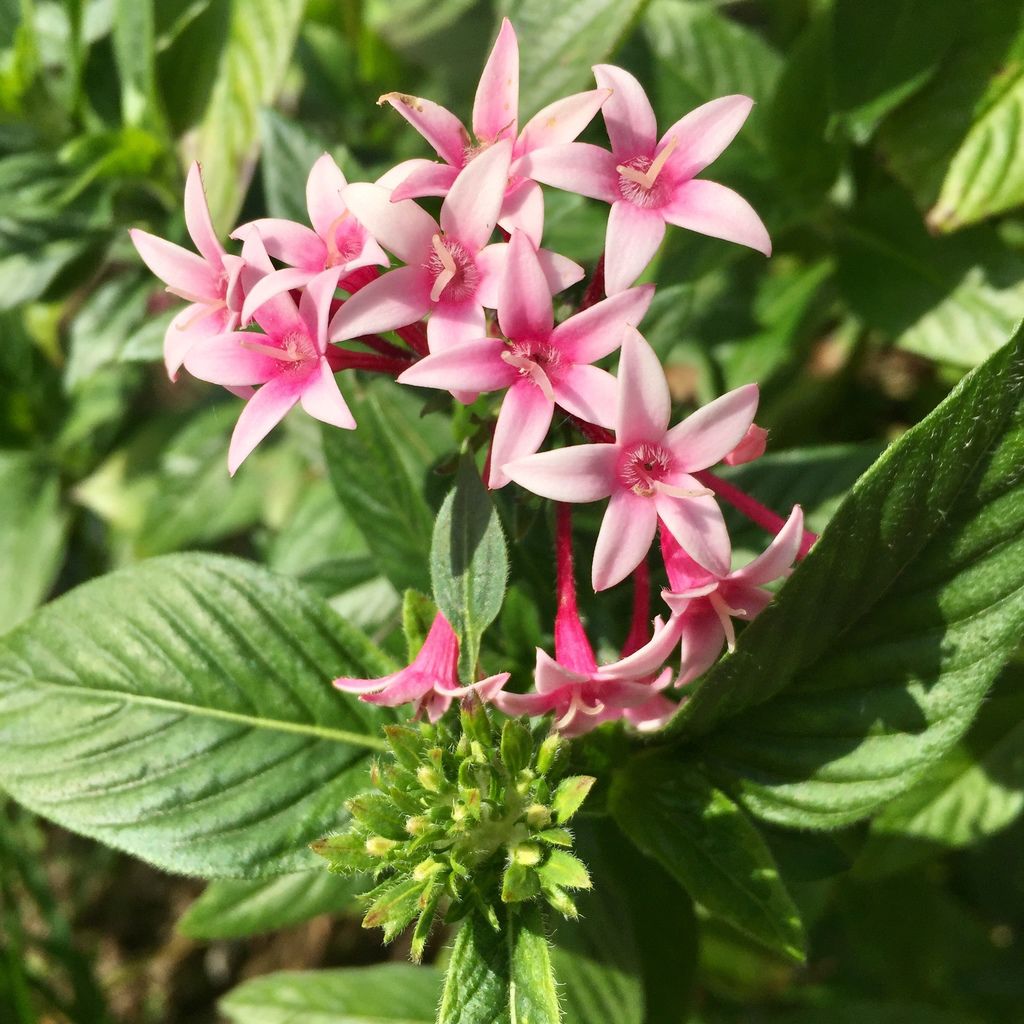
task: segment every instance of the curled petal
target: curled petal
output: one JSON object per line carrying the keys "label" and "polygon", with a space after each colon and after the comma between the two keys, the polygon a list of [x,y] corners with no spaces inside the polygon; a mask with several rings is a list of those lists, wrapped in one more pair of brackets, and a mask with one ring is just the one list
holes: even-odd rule
{"label": "curled petal", "polygon": [[203,304],[192,304],[179,311],[169,325],[164,336],[164,362],[169,378],[174,381],[188,353],[194,346],[218,335],[231,332],[237,325],[237,319],[225,306],[210,306]]}
{"label": "curled petal", "polygon": [[465,153],[470,141],[463,125],[455,116],[445,108],[428,100],[406,94],[394,92],[380,96],[378,104],[387,103],[404,117],[426,140],[444,161],[456,167],[462,167],[465,161]]}
{"label": "curled petal", "polygon": [[757,586],[764,584],[787,575],[799,552],[803,537],[804,518],[802,508],[796,505],[782,528],[765,551],[741,569],[732,574],[731,579]]}
{"label": "curled petal", "polygon": [[680,639],[681,663],[681,670],[675,684],[678,687],[686,685],[705,673],[715,662],[725,646],[726,636],[721,621],[708,604],[702,603],[699,607],[686,613]]}
{"label": "curled petal", "polygon": [[657,627],[651,640],[632,654],[614,663],[599,668],[599,675],[603,678],[624,680],[631,679],[646,679],[656,674],[668,659],[679,642],[682,629],[681,617],[673,615],[666,624]]}

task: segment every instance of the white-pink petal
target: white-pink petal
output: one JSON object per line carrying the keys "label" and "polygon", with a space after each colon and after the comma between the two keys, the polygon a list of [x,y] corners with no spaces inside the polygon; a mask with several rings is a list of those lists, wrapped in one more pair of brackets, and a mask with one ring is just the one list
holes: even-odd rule
{"label": "white-pink petal", "polygon": [[315,161],[307,179],[306,188],[307,209],[313,228],[320,237],[326,239],[332,226],[338,218],[344,215],[347,210],[340,194],[347,184],[344,175],[330,154],[324,153]]}
{"label": "white-pink petal", "polygon": [[210,306],[203,304],[192,304],[177,312],[165,332],[163,349],[165,366],[170,380],[175,380],[187,354],[196,344],[203,343],[208,339],[232,331],[237,325],[237,318],[225,306]]}
{"label": "white-pink petal", "polygon": [[773,581],[787,575],[799,552],[803,536],[804,520],[802,508],[796,505],[782,528],[765,551],[745,566],[733,573],[730,579],[757,586]]}
{"label": "white-pink petal", "polygon": [[688,611],[683,618],[683,627],[680,638],[681,668],[680,673],[675,683],[677,687],[686,685],[705,673],[714,664],[725,645],[726,638],[724,629],[718,617],[710,607],[699,607],[692,611]]}
{"label": "white-pink petal", "polygon": [[330,323],[329,338],[333,341],[342,341],[370,334],[387,331],[414,323],[423,317],[430,308],[430,280],[421,266],[409,266],[394,269],[362,288],[344,302]]}
{"label": "white-pink petal", "polygon": [[659,148],[672,138],[677,140],[676,147],[669,161],[669,171],[674,177],[691,178],[712,163],[732,141],[746,120],[753,106],[753,99],[742,95],[728,95],[710,101],[691,111],[669,128],[660,140]]}
{"label": "white-pink petal", "polygon": [[718,463],[743,439],[756,413],[760,393],[756,384],[750,384],[730,391],[697,410],[668,431],[664,443],[674,454],[676,468],[687,473],[702,470]]}
{"label": "white-pink petal", "polygon": [[[683,498],[657,491],[653,499],[660,519],[679,544],[689,556],[715,576],[724,577],[729,573],[731,558],[731,543],[723,516],[715,498],[708,496]],[[694,478],[681,475],[671,482],[676,486],[685,489],[700,490],[700,485]]]}
{"label": "white-pink petal", "polygon": [[281,218],[261,218],[245,226],[257,231],[268,254],[292,267],[300,268],[316,272],[323,269],[327,258],[327,248],[323,239],[312,229],[301,224]]}
{"label": "white-pink petal", "polygon": [[292,267],[288,267],[267,274],[255,282],[246,294],[240,317],[242,324],[248,324],[259,307],[276,296],[297,288],[304,288],[316,275],[315,271]]}
{"label": "white-pink petal", "polygon": [[309,378],[302,389],[300,399],[302,407],[309,415],[322,422],[344,429],[355,429],[356,423],[338,387],[336,379],[326,360],[322,358],[318,367]]}
{"label": "white-pink petal", "polygon": [[467,133],[461,122],[447,109],[429,100],[393,91],[378,98],[378,104],[388,103],[406,119],[430,144],[442,159],[456,167],[461,167],[464,163],[466,150],[470,141]]}
{"label": "white-pink petal", "polygon": [[606,295],[612,296],[630,287],[650,263],[664,238],[665,230],[665,219],[660,210],[642,208],[625,199],[621,199],[612,204],[607,227],[606,237],[604,270]]}
{"label": "white-pink petal", "polygon": [[229,447],[228,458],[229,473],[233,475],[244,460],[283,418],[298,401],[303,381],[285,375],[274,378],[260,388],[246,404],[234,429]]}
{"label": "white-pink petal", "polygon": [[446,196],[459,173],[459,168],[448,164],[425,160],[410,160],[406,164],[407,173],[402,176],[400,182],[394,186],[391,198],[393,202],[430,196],[441,197]]}
{"label": "white-pink petal", "polygon": [[657,509],[651,498],[638,496],[630,489],[619,489],[612,494],[601,525],[594,552],[592,570],[592,582],[594,591],[602,591],[622,581],[635,569],[646,556],[655,537],[658,519]]}
{"label": "white-pink petal", "polygon": [[544,201],[542,189],[536,182],[526,179],[521,179],[507,189],[498,220],[499,225],[510,234],[516,230],[521,230],[528,236],[535,246],[539,246],[543,232],[544,218]]}
{"label": "white-pink petal", "polygon": [[198,251],[214,270],[220,272],[223,268],[224,249],[217,236],[212,223],[202,182],[200,166],[197,162],[193,162],[188,173],[184,195],[184,211],[187,230]]}
{"label": "white-pink petal", "polygon": [[545,147],[573,142],[591,121],[611,94],[611,89],[597,89],[571,95],[556,101],[543,108],[528,121],[520,134],[515,147],[514,156],[520,157],[528,153]]}
{"label": "white-pink petal", "polygon": [[616,486],[615,470],[619,453],[618,446],[611,444],[584,444],[536,454],[515,461],[504,466],[505,473],[513,480],[534,493],[556,501],[589,502],[608,496]]}
{"label": "white-pink petal", "polygon": [[616,418],[616,443],[624,447],[643,441],[660,444],[666,432],[671,414],[671,397],[667,381],[659,359],[645,338],[633,326],[625,329],[618,375],[619,383],[619,399]]}
{"label": "white-pink petal", "polygon": [[503,139],[476,157],[461,171],[445,197],[440,213],[440,224],[443,232],[459,241],[473,253],[487,245],[493,233],[503,201],[508,179],[512,142]]}
{"label": "white-pink petal", "polygon": [[602,64],[593,68],[596,81],[601,88],[612,90],[612,94],[601,108],[613,151],[620,163],[638,156],[652,156],[657,138],[657,125],[655,115],[645,91],[633,75],[621,68],[612,65]]}
{"label": "white-pink petal", "polygon": [[488,486],[493,489],[505,486],[511,480],[502,468],[509,462],[536,453],[546,437],[553,415],[554,403],[532,379],[519,378],[506,392],[496,423],[492,443]]}
{"label": "white-pink petal", "polygon": [[435,305],[427,322],[427,334],[428,346],[431,353],[446,351],[456,345],[486,336],[486,320],[483,308],[477,299],[461,303],[448,303],[442,302]]}
{"label": "white-pink petal", "polygon": [[638,328],[654,296],[654,285],[643,285],[616,294],[599,302],[562,322],[552,331],[551,342],[577,363],[592,363],[610,354],[621,346],[627,324]]}
{"label": "white-pink petal", "polygon": [[497,38],[480,77],[475,96],[472,118],[473,131],[480,142],[489,142],[510,133],[514,136],[517,127],[519,80],[519,50],[515,32],[508,18],[503,18]]}
{"label": "white-pink petal", "polygon": [[712,181],[693,179],[678,186],[672,201],[662,209],[665,220],[675,225],[707,235],[747,246],[769,256],[772,250],[771,240],[762,221],[747,201],[732,190]]}
{"label": "white-pink petal", "polygon": [[194,346],[185,354],[184,364],[189,373],[202,380],[226,386],[240,386],[258,384],[269,380],[280,372],[280,361],[262,352],[247,347],[247,343],[257,343],[268,347],[266,338],[258,333],[233,332],[206,339],[202,345]]}
{"label": "white-pink petal", "polygon": [[500,338],[480,337],[453,346],[443,351],[431,354],[419,360],[398,377],[398,383],[413,386],[436,388],[445,390],[465,389],[477,392],[488,392],[508,387],[519,378],[518,371],[501,358],[508,347]]}
{"label": "white-pink petal", "polygon": [[544,341],[551,333],[554,323],[552,297],[549,284],[533,243],[523,232],[515,231],[510,239],[499,293],[498,320],[504,335],[511,340],[534,341]]}
{"label": "white-pink petal", "polygon": [[427,212],[410,199],[392,203],[390,191],[376,184],[360,182],[348,185],[343,191],[342,197],[347,207],[356,218],[383,247],[396,255],[405,263],[419,265],[426,259],[431,250],[431,240],[439,230],[437,223]]}
{"label": "white-pink petal", "polygon": [[618,397],[618,383],[615,377],[603,369],[585,364],[577,364],[561,370],[551,382],[557,404],[571,414],[585,421],[609,428],[614,426]]}
{"label": "white-pink petal", "polygon": [[616,157],[611,152],[590,144],[573,142],[532,151],[516,162],[514,173],[563,190],[611,203],[620,198]]}
{"label": "white-pink petal", "polygon": [[219,274],[201,257],[175,244],[139,229],[130,229],[129,234],[140,256],[149,269],[175,293],[191,301],[216,303],[224,296]]}

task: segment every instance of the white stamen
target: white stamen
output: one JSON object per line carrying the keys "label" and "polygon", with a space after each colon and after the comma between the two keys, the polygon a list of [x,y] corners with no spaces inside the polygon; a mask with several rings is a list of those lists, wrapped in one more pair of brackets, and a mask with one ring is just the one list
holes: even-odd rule
{"label": "white stamen", "polygon": [[649,167],[644,171],[625,165],[620,165],[616,167],[617,172],[624,177],[638,184],[646,190],[653,188],[667,161],[678,144],[677,136],[672,136],[669,141],[657,155]]}
{"label": "white stamen", "polygon": [[685,488],[676,486],[660,481],[653,481],[653,488],[657,491],[679,498],[695,498],[709,496],[713,496],[715,492],[706,488]]}
{"label": "white stamen", "polygon": [[279,361],[290,362],[298,362],[303,361],[304,357],[302,354],[263,344],[258,342],[240,341],[240,346],[255,352],[269,357]]}
{"label": "white stamen", "polygon": [[444,245],[440,235],[436,234],[431,239],[433,248],[444,269],[435,280],[430,293],[431,301],[438,302],[446,286],[453,280],[457,272],[457,266],[454,259],[449,251]]}
{"label": "white stamen", "polygon": [[529,358],[506,351],[502,353],[502,359],[512,366],[527,374],[539,388],[546,398],[551,402],[555,400],[552,386],[548,377],[541,366]]}
{"label": "white stamen", "polygon": [[735,651],[736,642],[735,629],[731,618],[742,613],[738,610],[730,607],[716,590],[709,595],[709,600],[721,623],[726,636],[729,652]]}

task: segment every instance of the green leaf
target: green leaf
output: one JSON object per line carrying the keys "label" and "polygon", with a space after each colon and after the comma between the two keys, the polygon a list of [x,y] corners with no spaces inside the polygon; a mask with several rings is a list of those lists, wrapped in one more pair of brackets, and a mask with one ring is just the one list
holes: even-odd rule
{"label": "green leaf", "polygon": [[843,224],[838,247],[839,259],[838,283],[853,312],[868,325],[886,332],[901,347],[925,357],[967,367],[976,366],[1004,343],[1024,313],[1024,258],[1002,246],[992,230],[983,226],[948,239],[931,237],[909,199],[894,189],[873,192]]}
{"label": "green leaf", "polygon": [[500,929],[495,930],[481,914],[473,913],[463,924],[457,936],[449,963],[436,1024],[560,1024],[560,1015],[547,938],[540,909],[535,904],[503,911]]}
{"label": "green leaf", "polygon": [[555,813],[555,820],[560,824],[565,822],[572,818],[582,805],[596,780],[593,776],[574,776],[562,780],[558,785],[552,799],[552,806]]}
{"label": "green leaf", "polygon": [[832,73],[834,109],[846,122],[857,142],[866,140],[882,117],[920,89],[936,72],[941,60],[954,38],[962,8],[957,3],[925,0],[837,0],[833,13]]}
{"label": "green leaf", "polygon": [[209,555],[178,555],[154,559],[84,585],[38,612],[0,642],[0,785],[22,804],[60,824],[171,871],[215,877],[261,877],[309,868],[317,861],[306,845],[344,822],[343,802],[364,786],[369,753],[384,748],[378,727],[392,716],[339,694],[329,683],[337,675],[376,677],[391,668],[367,640],[294,583],[239,560]]}
{"label": "green leaf", "polygon": [[643,8],[645,0],[565,0],[555,8],[546,0],[504,0],[499,5],[500,12],[512,21],[518,36],[520,52],[520,123],[541,108],[563,96],[583,89],[594,88],[591,67],[609,57]]}
{"label": "green leaf", "polygon": [[218,231],[225,233],[233,229],[233,222],[241,206],[257,156],[260,131],[259,114],[261,108],[272,105],[282,88],[303,14],[305,0],[233,0],[227,41],[221,51],[216,80],[194,144],[194,156],[203,166],[205,187],[213,221]]}
{"label": "green leaf", "polygon": [[429,589],[430,540],[435,519],[424,497],[428,470],[442,448],[432,423],[419,419],[417,398],[409,392],[391,386],[347,391],[345,396],[358,423],[357,431],[342,431],[327,426],[323,432],[323,446],[331,481],[340,501],[360,529],[382,572],[400,592],[410,587],[424,592]]}
{"label": "green leaf", "polygon": [[178,930],[187,937],[200,940],[234,939],[264,933],[302,922],[319,915],[350,912],[356,909],[355,898],[366,886],[365,878],[343,877],[322,870],[292,873],[264,880],[221,879],[210,883],[179,921]]}
{"label": "green leaf", "polygon": [[263,110],[260,117],[262,144],[261,170],[268,215],[293,220],[303,224],[309,223],[306,203],[305,182],[314,163],[329,148],[301,124],[282,116],[271,110]]}
{"label": "green leaf", "polygon": [[613,781],[609,807],[618,824],[640,850],[657,860],[710,914],[719,917],[762,945],[800,963],[805,957],[805,939],[799,915],[779,875],[774,859],[757,829],[734,802],[692,767],[662,756],[643,755],[635,758]]}
{"label": "green leaf", "polygon": [[220,1001],[219,1008],[232,1024],[294,1024],[297,1020],[307,1024],[433,1024],[435,1006],[441,984],[440,973],[433,968],[396,964],[382,964],[368,967],[313,971],[279,972],[245,982]]}
{"label": "green leaf", "polygon": [[481,636],[500,611],[508,576],[508,561],[504,537],[498,515],[472,458],[467,455],[460,462],[455,485],[442,506],[435,524],[430,559],[430,571],[435,601],[459,636],[461,643],[460,660],[463,678],[469,680],[474,678]]}
{"label": "green leaf", "polygon": [[14,627],[34,610],[52,587],[64,557],[68,518],[62,508],[59,478],[55,472],[42,465],[35,456],[27,452],[0,452],[0,634]]}
{"label": "green leaf", "polygon": [[1024,342],[1020,336],[967,378],[932,414],[894,443],[857,484],[814,547],[766,611],[742,633],[736,651],[709,672],[667,729],[676,737],[705,737],[698,752],[715,776],[737,791],[750,810],[780,825],[831,828],[867,816],[916,782],[963,735],[989,685],[1017,645],[1024,622],[1024,483],[1019,472],[1024,452]]}
{"label": "green leaf", "polygon": [[154,0],[117,0],[113,20],[113,42],[121,88],[121,109],[123,123],[133,127],[159,128],[164,123],[155,81],[155,51]]}

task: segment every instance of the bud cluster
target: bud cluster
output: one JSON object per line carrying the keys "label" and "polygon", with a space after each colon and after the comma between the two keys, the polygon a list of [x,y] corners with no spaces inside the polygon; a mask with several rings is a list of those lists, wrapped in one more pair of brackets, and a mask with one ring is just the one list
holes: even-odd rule
{"label": "bud cluster", "polygon": [[446,922],[454,922],[472,910],[480,911],[498,928],[497,903],[514,904],[541,898],[568,918],[578,913],[568,891],[591,887],[586,866],[570,852],[574,839],[565,825],[582,804],[595,780],[590,776],[565,776],[566,744],[556,733],[540,739],[521,720],[506,720],[499,730],[481,704],[463,708],[459,720],[386,728],[391,757],[371,770],[372,789],[347,802],[352,818],[348,830],[313,845],[335,873],[370,872],[379,883],[363,898],[369,906],[362,925],[382,928],[389,942],[415,920],[411,956],[420,960],[436,914],[446,905]]}

